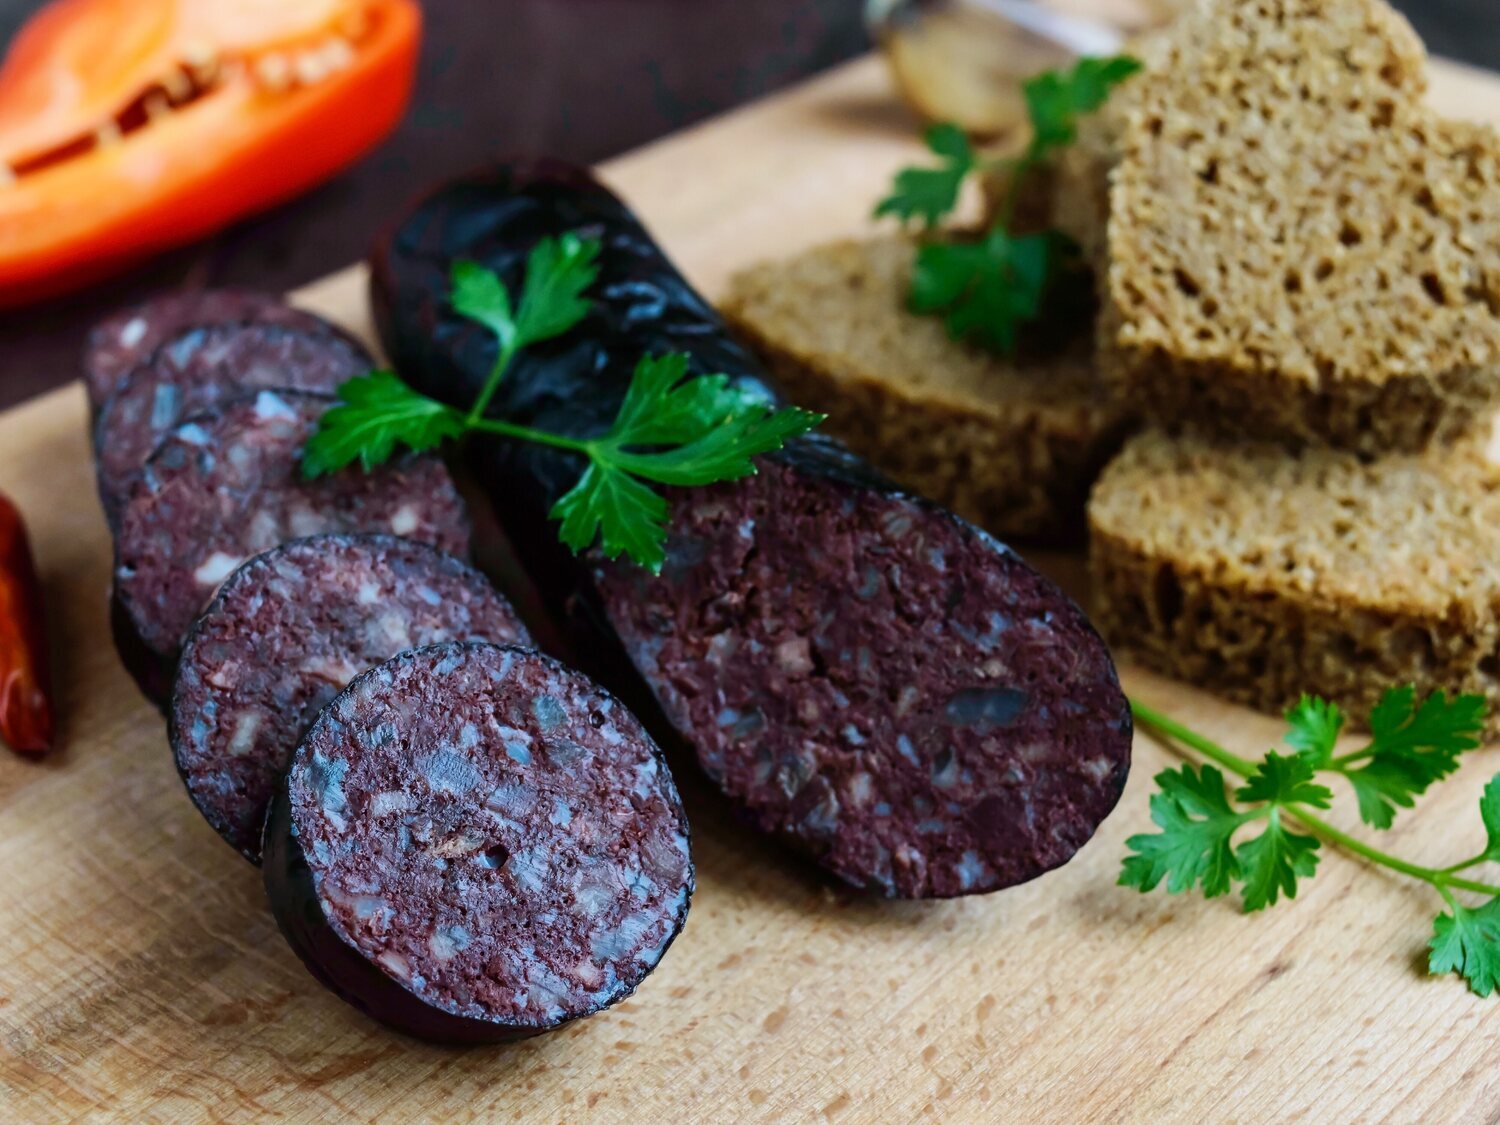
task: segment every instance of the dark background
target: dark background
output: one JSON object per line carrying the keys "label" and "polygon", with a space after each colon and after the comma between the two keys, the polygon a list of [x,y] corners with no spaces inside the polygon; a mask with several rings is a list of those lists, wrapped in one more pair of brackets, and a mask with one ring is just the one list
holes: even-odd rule
{"label": "dark background", "polygon": [[[812,74],[865,49],[860,0],[425,0],[427,27],[417,98],[403,126],[381,149],[350,172],[304,198],[90,293],[0,319],[0,408],[73,378],[82,333],[104,310],[157,289],[182,284],[238,283],[278,290],[295,287],[361,258],[375,234],[410,197],[434,180],[510,152],[546,152],[580,161],[595,162]],[[1398,0],[1435,53],[1500,70],[1500,0]],[[0,0],[0,35],[6,42],[27,15],[41,5],[34,0]]]}

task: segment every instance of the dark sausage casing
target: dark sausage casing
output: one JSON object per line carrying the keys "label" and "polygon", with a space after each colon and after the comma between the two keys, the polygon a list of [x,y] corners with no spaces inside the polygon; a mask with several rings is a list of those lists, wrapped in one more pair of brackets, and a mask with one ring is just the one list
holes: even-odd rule
{"label": "dark sausage casing", "polygon": [[684,924],[694,883],[687,822],[661,753],[631,713],[588,680],[533,650],[455,643],[410,651],[356,678],[320,715],[299,747],[267,821],[263,870],[276,921],[309,970],[335,993],[383,1023],[422,1038],[455,1043],[494,1042],[531,1036],[603,1009],[630,994],[655,967]]}
{"label": "dark sausage casing", "polygon": [[[645,715],[648,701],[750,822],[798,847],[848,882],[894,897],[945,897],[990,891],[1028,880],[1069,860],[1116,804],[1128,773],[1132,720],[1109,653],[1083,614],[1064,594],[1002,544],[936,505],[901,492],[833,440],[813,436],[764,461],[753,479],[674,493],[668,560],[659,578],[591,551],[576,559],[560,544],[548,511],[582,471],[578,458],[534,445],[498,441],[479,447],[478,459],[501,519],[529,569],[579,634],[580,652]],[[420,203],[376,253],[372,280],[380,331],[400,371],[426,392],[460,406],[471,403],[495,359],[496,343],[486,328],[456,316],[447,300],[449,270],[458,258],[492,267],[518,293],[526,256],[539,238],[573,232],[603,239],[594,309],[573,333],[525,351],[503,382],[493,410],[512,421],[582,437],[608,428],[640,357],[685,351],[693,374],[722,371],[748,390],[777,398],[761,367],[679,274],[622,202],[580,168],[544,163],[505,166],[452,183]]]}

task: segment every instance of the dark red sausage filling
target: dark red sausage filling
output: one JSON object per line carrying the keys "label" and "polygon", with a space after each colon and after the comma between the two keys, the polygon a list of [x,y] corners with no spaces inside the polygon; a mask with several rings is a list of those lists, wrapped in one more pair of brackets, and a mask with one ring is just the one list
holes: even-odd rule
{"label": "dark red sausage filling", "polygon": [[247,858],[259,863],[265,811],[301,737],[318,713],[356,675],[407,649],[456,640],[529,644],[527,633],[509,605],[479,572],[427,545],[386,536],[322,536],[292,542],[255,557],[231,576],[189,635],[179,664],[170,715],[172,742],[178,766],[194,802],[217,831]]}
{"label": "dark red sausage filling", "polygon": [[223,581],[245,560],[288,539],[333,532],[375,532],[414,538],[463,556],[469,552],[469,529],[461,500],[442,462],[433,456],[400,458],[369,474],[355,468],[311,482],[301,478],[299,452],[332,399],[304,393],[262,391],[179,426],[161,445],[131,489],[120,515],[116,544],[116,590],[127,619],[146,648],[158,654],[175,654],[190,625]]}
{"label": "dark red sausage filling", "polygon": [[205,326],[247,324],[274,324],[309,332],[340,335],[333,326],[312,313],[290,306],[274,295],[238,289],[210,289],[166,294],[115,314],[98,325],[90,335],[84,358],[85,377],[91,405],[97,410],[117,387],[130,370],[185,330]]}
{"label": "dark red sausage filling", "polygon": [[767,461],[754,479],[677,496],[669,560],[660,579],[627,565],[601,565],[596,572],[607,614],[674,726],[686,734],[706,772],[766,830],[788,835],[844,879],[904,897],[940,897],[993,890],[1023,881],[1068,861],[1117,802],[1129,767],[1129,713],[1107,652],[1081,613],[1049,583],[988,537],[943,512],[901,497],[881,496]]}
{"label": "dark red sausage filling", "polygon": [[[408,653],[358,678],[315,722],[287,775],[291,830],[309,866],[323,919],[340,939],[421,1004],[455,1018],[531,1033],[598,1010],[627,995],[655,966],[682,925],[693,884],[686,823],[673,783],[653,743],[628,711],[582,677],[531,651],[449,644]],[[391,1006],[355,995],[372,1013],[388,1012]]]}
{"label": "dark red sausage filling", "polygon": [[113,519],[129,484],[164,437],[185,418],[197,414],[230,397],[263,387],[332,392],[344,381],[369,371],[373,363],[362,350],[335,336],[268,325],[253,325],[192,330],[159,350],[151,360],[130,371],[102,409],[95,434],[100,495],[107,514]]}

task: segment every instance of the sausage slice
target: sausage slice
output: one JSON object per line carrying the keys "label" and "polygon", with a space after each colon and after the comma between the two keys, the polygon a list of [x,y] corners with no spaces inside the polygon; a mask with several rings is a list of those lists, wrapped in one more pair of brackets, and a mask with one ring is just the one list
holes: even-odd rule
{"label": "sausage slice", "polygon": [[265,387],[333,392],[342,382],[371,370],[374,361],[364,350],[335,335],[263,324],[189,330],[157,351],[151,359],[129,371],[103,406],[94,430],[98,488],[107,519],[113,524],[129,484],[161,441],[183,419],[213,407],[224,399]]}
{"label": "sausage slice", "polygon": [[295,748],[316,715],[355,675],[405,650],[454,640],[530,644],[528,634],[509,604],[478,571],[428,545],[384,535],[333,535],[294,540],[252,558],[228,579],[189,633],[179,662],[170,711],[170,736],[176,763],[194,803],[220,835],[252,862],[259,863],[266,809]]}
{"label": "sausage slice", "polygon": [[236,288],[221,288],[167,293],[122,310],[99,323],[89,335],[83,359],[84,376],[91,406],[97,412],[128,372],[185,330],[207,326],[245,324],[273,324],[313,333],[343,336],[342,331],[313,313],[291,306],[275,295]]}
{"label": "sausage slice", "polygon": [[332,532],[387,533],[428,542],[456,555],[468,555],[470,531],[463,504],[443,463],[434,456],[405,456],[367,474],[355,468],[311,482],[301,478],[299,452],[333,399],[304,392],[266,390],[239,398],[178,426],[163,442],[130,487],[120,513],[116,538],[114,625],[120,653],[150,699],[163,703],[171,689],[171,672],[187,630],[224,580],[249,558],[289,539]]}
{"label": "sausage slice", "polygon": [[656,746],[628,711],[589,681],[534,651],[485,645],[448,644],[406,653],[360,676],[319,716],[299,748],[267,822],[264,876],[279,926],[312,973],[344,999],[392,1028],[447,1043],[499,1041],[534,1035],[606,1008],[626,996],[654,969],[685,921],[694,882],[687,825],[675,787]]}

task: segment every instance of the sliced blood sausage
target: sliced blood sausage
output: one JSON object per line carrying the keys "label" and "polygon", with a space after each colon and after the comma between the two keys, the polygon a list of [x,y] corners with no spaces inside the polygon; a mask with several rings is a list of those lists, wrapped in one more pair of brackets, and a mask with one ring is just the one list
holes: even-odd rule
{"label": "sliced blood sausage", "polygon": [[258,388],[281,388],[331,392],[348,379],[368,372],[375,364],[363,349],[337,336],[267,324],[190,329],[156,351],[151,359],[130,370],[101,409],[94,431],[100,500],[112,524],[130,482],[166,434],[186,417],[200,413],[228,397]]}
{"label": "sliced blood sausage", "polygon": [[291,541],[250,559],[231,576],[190,631],[179,660],[170,711],[170,735],[177,766],[197,807],[223,838],[253,862],[259,863],[266,809],[299,741],[317,713],[357,674],[405,650],[453,640],[530,645],[529,635],[511,607],[479,572],[426,544],[380,535],[332,535]]}
{"label": "sliced blood sausage", "polygon": [[91,407],[97,411],[129,371],[185,330],[200,327],[237,324],[273,324],[315,333],[343,335],[340,329],[312,313],[292,307],[275,295],[240,289],[226,288],[169,293],[118,312],[98,324],[89,336],[82,363]]}
{"label": "sliced blood sausage", "polygon": [[313,481],[303,480],[299,465],[300,451],[333,398],[304,392],[262,391],[228,402],[175,428],[158,448],[132,484],[120,512],[115,545],[115,632],[122,657],[149,698],[162,703],[171,689],[171,673],[186,631],[223,581],[247,559],[289,539],[334,532],[387,533],[428,542],[460,557],[469,553],[469,527],[462,502],[444,465],[434,456],[405,456],[367,474],[355,468]]}
{"label": "sliced blood sausage", "polygon": [[[659,577],[591,553],[576,559],[558,544],[549,509],[582,471],[577,457],[510,441],[479,445],[479,466],[512,542],[605,681],[682,743],[749,821],[802,849],[839,878],[893,897],[943,897],[986,892],[1028,880],[1067,861],[1115,806],[1127,777],[1132,731],[1129,710],[1107,650],[1079,608],[1005,546],[931,502],[904,494],[833,440],[812,436],[761,462],[758,476],[731,484],[674,493],[668,563]],[[391,354],[429,393],[468,404],[495,358],[493,336],[456,316],[445,296],[453,260],[477,259],[516,287],[535,241],[571,231],[603,239],[594,309],[579,330],[527,352],[508,373],[494,409],[515,422],[587,438],[609,425],[641,355],[686,352],[691,374],[722,371],[744,388],[778,398],[758,361],[730,338],[721,319],[695,294],[623,203],[581,169],[544,163],[502,167],[446,186],[423,202],[376,252],[372,277],[379,324]]]}
{"label": "sliced blood sausage", "polygon": [[450,643],[408,652],[358,677],[314,722],[295,757],[266,824],[264,877],[279,926],[312,973],[341,997],[380,1021],[413,1035],[448,1042],[500,1041],[536,1034],[605,1008],[630,994],[656,966],[685,921],[694,881],[686,820],[675,786],[656,746],[625,707],[581,676],[530,650]]}

